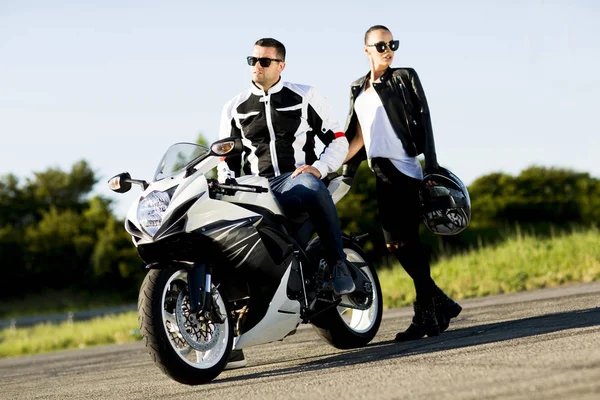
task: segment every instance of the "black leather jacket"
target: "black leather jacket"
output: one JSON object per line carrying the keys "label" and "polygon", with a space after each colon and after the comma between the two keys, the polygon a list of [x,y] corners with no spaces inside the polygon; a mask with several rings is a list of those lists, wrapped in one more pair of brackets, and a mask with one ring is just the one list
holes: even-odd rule
{"label": "black leather jacket", "polygon": [[[424,153],[425,161],[425,171],[427,172],[438,168],[437,160],[430,116],[426,97],[416,71],[411,68],[388,68],[380,78],[381,83],[374,83],[373,86],[380,98],[390,122],[408,155],[414,157]],[[363,88],[366,79],[371,72],[353,82],[351,86],[349,115],[346,122],[345,133],[349,143],[356,134],[356,128],[357,118],[354,109],[355,100]],[[364,146],[347,164],[354,170],[366,157]]]}

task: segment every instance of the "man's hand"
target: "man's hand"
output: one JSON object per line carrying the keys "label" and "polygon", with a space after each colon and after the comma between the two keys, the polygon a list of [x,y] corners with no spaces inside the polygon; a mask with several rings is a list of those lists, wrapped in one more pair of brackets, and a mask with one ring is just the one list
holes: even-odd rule
{"label": "man's hand", "polygon": [[298,175],[302,174],[307,173],[313,174],[315,176],[319,179],[321,178],[321,174],[318,169],[315,168],[310,165],[303,165],[295,170],[290,177],[294,178]]}

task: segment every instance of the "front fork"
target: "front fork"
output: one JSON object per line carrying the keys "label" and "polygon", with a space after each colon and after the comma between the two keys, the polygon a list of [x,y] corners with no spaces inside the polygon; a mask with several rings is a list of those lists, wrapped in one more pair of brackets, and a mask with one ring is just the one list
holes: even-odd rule
{"label": "front fork", "polygon": [[212,270],[210,265],[202,263],[194,263],[187,267],[188,277],[188,290],[190,301],[190,311],[196,315],[200,315],[217,323],[223,323],[225,320],[225,314],[219,309],[218,305],[213,299],[213,294],[211,290],[212,286]]}
{"label": "front fork", "polygon": [[[188,269],[188,290],[190,301],[190,308],[191,312],[196,313],[201,311],[205,311],[205,306],[207,298],[206,293],[211,287],[211,273],[210,268],[207,264],[199,263],[193,263]],[[212,296],[208,296],[209,299]]]}

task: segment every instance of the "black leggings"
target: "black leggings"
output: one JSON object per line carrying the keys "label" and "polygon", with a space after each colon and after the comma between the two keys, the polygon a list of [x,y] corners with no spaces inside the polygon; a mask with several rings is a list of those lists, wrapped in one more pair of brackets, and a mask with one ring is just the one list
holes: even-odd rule
{"label": "black leggings", "polygon": [[419,236],[420,214],[419,188],[420,180],[412,178],[402,173],[387,158],[372,158],[372,166],[376,173],[376,190],[381,224],[387,247],[399,261],[414,282],[417,297],[417,301],[423,301],[434,296],[436,286],[430,275],[430,266],[428,258],[422,246]]}

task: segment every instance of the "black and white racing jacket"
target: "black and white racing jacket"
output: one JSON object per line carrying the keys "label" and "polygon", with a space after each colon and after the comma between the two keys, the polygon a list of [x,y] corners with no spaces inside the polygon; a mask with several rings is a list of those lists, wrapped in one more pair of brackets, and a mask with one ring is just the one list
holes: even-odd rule
{"label": "black and white racing jacket", "polygon": [[[244,156],[227,158],[227,164],[223,163],[218,167],[219,179],[223,180],[228,168],[236,177],[241,175],[241,168],[245,174],[257,174],[267,178],[294,171],[298,167],[308,164],[319,170],[322,178],[339,169],[348,153],[348,142],[337,120],[332,117],[330,106],[318,90],[313,87],[280,81],[266,92],[252,84],[250,89],[239,94],[223,107],[219,137],[241,137],[244,145]],[[318,158],[315,152],[315,135],[326,146]]]}

